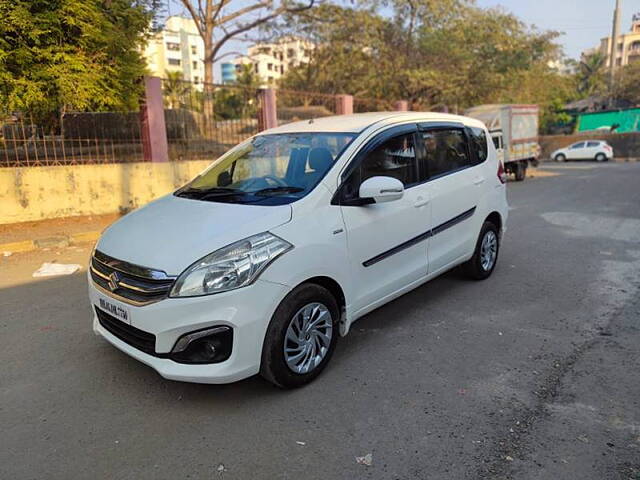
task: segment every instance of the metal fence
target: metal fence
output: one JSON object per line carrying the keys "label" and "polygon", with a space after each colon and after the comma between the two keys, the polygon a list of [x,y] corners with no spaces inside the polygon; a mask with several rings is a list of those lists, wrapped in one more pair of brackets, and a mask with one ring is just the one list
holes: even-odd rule
{"label": "metal fence", "polygon": [[140,117],[138,113],[66,113],[58,119],[37,123],[32,118],[19,115],[6,116],[0,123],[0,167],[68,165],[102,163],[119,163],[141,161],[143,157],[141,141]]}
{"label": "metal fence", "polygon": [[170,160],[197,160],[202,159],[213,160],[233,146],[259,131],[257,113],[259,108],[258,89],[234,85],[200,84],[180,80],[167,79],[163,81],[163,97],[165,108],[165,120]]}
{"label": "metal fence", "polygon": [[276,99],[278,124],[280,125],[296,121],[312,119],[336,114],[337,102],[337,96],[335,95],[282,89],[278,89]]}

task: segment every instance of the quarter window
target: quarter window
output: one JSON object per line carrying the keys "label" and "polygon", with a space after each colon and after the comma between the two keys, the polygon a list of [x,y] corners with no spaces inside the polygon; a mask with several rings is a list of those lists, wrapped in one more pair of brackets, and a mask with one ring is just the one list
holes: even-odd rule
{"label": "quarter window", "polygon": [[475,156],[476,163],[482,163],[488,158],[488,154],[487,137],[484,129],[475,127],[469,128],[470,140],[470,146],[472,151]]}
{"label": "quarter window", "polygon": [[423,132],[422,135],[425,147],[425,153],[429,175],[431,177],[442,175],[474,165],[469,156],[465,135],[463,130],[459,129],[439,129]]}

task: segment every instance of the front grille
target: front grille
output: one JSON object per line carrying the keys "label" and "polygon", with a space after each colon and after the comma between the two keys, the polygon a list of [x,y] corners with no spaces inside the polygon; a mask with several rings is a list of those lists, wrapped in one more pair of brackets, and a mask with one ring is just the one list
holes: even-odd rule
{"label": "front grille", "polygon": [[95,284],[125,302],[137,305],[147,305],[161,300],[167,297],[176,277],[168,276],[165,272],[131,264],[108,256],[96,250],[91,260],[90,273]]}
{"label": "front grille", "polygon": [[148,354],[155,355],[155,335],[148,333],[123,322],[102,310],[97,307],[94,307],[100,324],[108,331],[115,336],[126,343]]}

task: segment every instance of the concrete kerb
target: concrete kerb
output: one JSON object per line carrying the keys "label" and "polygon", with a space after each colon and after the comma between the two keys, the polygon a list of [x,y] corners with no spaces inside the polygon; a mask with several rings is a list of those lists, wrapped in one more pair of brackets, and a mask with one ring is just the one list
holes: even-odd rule
{"label": "concrete kerb", "polygon": [[70,235],[59,235],[37,239],[5,243],[0,244],[0,256],[5,252],[20,253],[46,248],[57,248],[66,247],[83,243],[97,241],[101,233],[100,231],[90,231],[88,232],[83,232]]}

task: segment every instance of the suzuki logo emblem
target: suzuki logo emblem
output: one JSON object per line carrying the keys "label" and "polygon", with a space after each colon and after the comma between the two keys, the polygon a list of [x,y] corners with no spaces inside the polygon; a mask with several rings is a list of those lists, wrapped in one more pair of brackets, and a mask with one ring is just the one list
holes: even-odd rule
{"label": "suzuki logo emblem", "polygon": [[109,279],[108,283],[109,289],[113,292],[119,288],[119,283],[121,279],[119,274],[117,273],[119,272],[114,272],[109,275]]}

